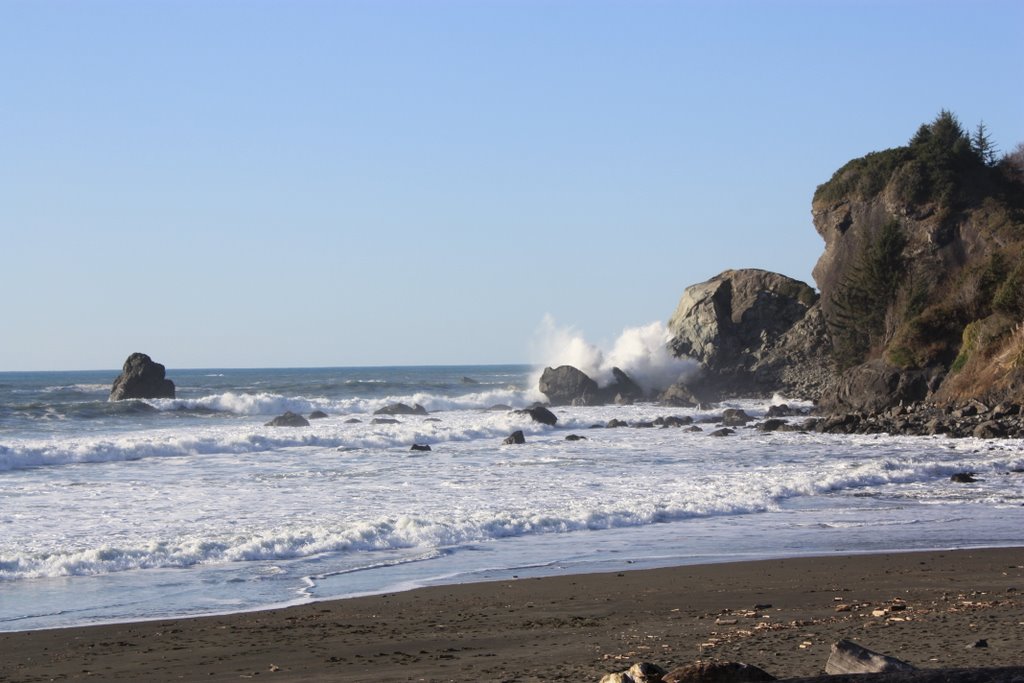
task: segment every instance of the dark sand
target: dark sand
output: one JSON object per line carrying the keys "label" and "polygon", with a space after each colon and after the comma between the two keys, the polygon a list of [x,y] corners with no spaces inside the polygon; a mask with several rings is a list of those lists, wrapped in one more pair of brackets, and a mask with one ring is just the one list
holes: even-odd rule
{"label": "dark sand", "polygon": [[[229,616],[0,634],[0,681],[99,680],[106,681],[231,680],[255,678],[262,681],[597,681],[606,673],[623,670],[638,661],[651,661],[668,668],[704,657],[752,663],[781,678],[822,673],[831,643],[843,637],[924,668],[993,667],[1024,664],[1024,548],[777,560],[573,576],[458,585]],[[988,647],[970,647],[983,638]]]}

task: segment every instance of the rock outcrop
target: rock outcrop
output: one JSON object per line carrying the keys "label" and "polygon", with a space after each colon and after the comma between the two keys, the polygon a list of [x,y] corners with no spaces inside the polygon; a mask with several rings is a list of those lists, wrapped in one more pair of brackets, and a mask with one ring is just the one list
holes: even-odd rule
{"label": "rock outcrop", "polygon": [[155,362],[146,354],[137,352],[131,354],[124,363],[121,374],[115,379],[108,400],[113,401],[127,399],[175,398],[175,386],[173,381],[165,378],[165,366]]}
{"label": "rock outcrop", "polygon": [[716,400],[731,396],[761,396],[779,392],[812,395],[819,391],[828,377],[829,355],[826,331],[817,313],[809,316],[819,297],[807,284],[779,274],[755,269],[726,271],[708,281],[687,287],[669,323],[671,348],[675,355],[692,358],[700,363],[701,373],[664,393],[663,400],[675,404],[685,404],[685,397],[691,394],[703,400]]}
{"label": "rock outcrop", "polygon": [[644,390],[622,370],[616,366],[611,369],[613,380],[606,387],[600,387],[596,381],[585,373],[572,366],[565,365],[555,368],[546,367],[540,378],[539,390],[546,395],[552,406],[588,406],[603,405],[612,403],[629,404],[646,398]]}
{"label": "rock outcrop", "polygon": [[583,372],[573,366],[563,365],[556,368],[545,368],[540,378],[539,389],[548,399],[553,406],[572,405],[580,405],[584,406],[597,405],[602,402],[601,393],[596,382]]}

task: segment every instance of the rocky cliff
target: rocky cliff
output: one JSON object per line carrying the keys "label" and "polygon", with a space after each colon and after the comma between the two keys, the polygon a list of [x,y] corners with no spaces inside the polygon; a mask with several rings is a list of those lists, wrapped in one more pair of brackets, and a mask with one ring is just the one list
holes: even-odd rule
{"label": "rocky cliff", "polygon": [[728,271],[686,290],[670,323],[674,353],[698,359],[704,372],[686,386],[704,400],[777,392],[817,400],[822,412],[878,412],[895,405],[928,399],[940,403],[1024,401],[1024,151],[996,162],[982,130],[973,139],[950,112],[942,112],[932,123],[922,125],[906,146],[873,153],[847,163],[815,191],[812,207],[814,226],[826,244],[813,272],[820,296],[805,284],[777,274],[751,270]]}
{"label": "rocky cliff", "polygon": [[821,393],[821,408],[826,411],[855,410],[874,411],[904,401],[1021,400],[1024,341],[1017,327],[1024,316],[1024,184],[1019,168],[1009,159],[993,164],[949,112],[943,112],[932,122],[921,127],[906,146],[874,153],[844,165],[816,191],[812,205],[814,223],[826,246],[812,273],[821,293],[820,307],[831,341],[838,376]]}

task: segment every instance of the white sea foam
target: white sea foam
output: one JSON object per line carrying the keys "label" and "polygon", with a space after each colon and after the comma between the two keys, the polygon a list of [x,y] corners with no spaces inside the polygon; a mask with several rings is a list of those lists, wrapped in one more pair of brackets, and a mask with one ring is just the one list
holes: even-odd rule
{"label": "white sea foam", "polygon": [[[614,379],[612,369],[616,367],[623,371],[646,391],[666,389],[680,379],[696,371],[698,366],[695,361],[674,357],[668,347],[671,335],[663,322],[653,322],[647,325],[624,329],[610,350],[606,351],[589,342],[577,331],[570,327],[558,326],[551,315],[545,315],[535,335],[534,352],[541,368],[569,365],[582,371],[603,387]],[[531,381],[531,386],[537,386],[537,381]]]}
{"label": "white sea foam", "polygon": [[[878,549],[880,543],[919,547],[1017,542],[1024,514],[1023,442],[759,432],[748,428],[725,440],[679,429],[588,429],[613,418],[635,423],[670,414],[710,420],[726,406],[763,417],[770,401],[735,401],[713,409],[687,410],[649,405],[555,409],[559,425],[549,428],[515,412],[483,410],[495,403],[521,407],[532,399],[520,373],[480,372],[479,386],[460,383],[472,370],[423,370],[297,371],[227,371],[213,383],[186,376],[179,399],[150,401],[156,412],[60,394],[54,404],[72,418],[48,422],[7,410],[0,442],[0,629],[76,624],[79,619],[142,618],[217,609],[248,609],[311,595],[321,597],[420,584],[431,577],[507,574],[508,567],[576,567],[589,571],[617,558],[753,556],[783,552]],[[265,427],[264,422],[286,410],[307,413],[318,408],[330,416],[301,429]],[[430,416],[397,416],[398,423],[373,424],[373,411],[392,402],[420,403]],[[161,568],[172,569],[181,591],[161,592]],[[659,338],[654,329],[622,345],[636,350]],[[974,471],[979,481],[969,486],[950,482],[951,473]],[[508,433],[522,429],[525,445],[501,445]],[[603,358],[641,358],[644,354],[611,350]],[[412,443],[429,443],[431,452],[410,452]],[[31,592],[21,590],[26,577],[39,577]],[[38,386],[74,384],[46,377]],[[27,403],[20,394],[7,406]],[[586,440],[565,441],[573,432]]]}
{"label": "white sea foam", "polygon": [[[74,543],[51,544],[52,532],[47,520],[39,520],[33,534],[16,545],[0,543],[0,579],[90,575],[140,569],[283,560],[411,549],[423,552],[511,538],[637,527],[691,519],[754,514],[781,509],[795,500],[866,492],[896,500],[955,503],[963,488],[948,481],[951,474],[970,469],[989,487],[974,502],[1018,508],[1024,495],[1008,473],[1024,465],[1018,443],[1008,442],[995,449],[971,440],[922,448],[922,440],[763,435],[752,431],[726,441],[676,430],[591,430],[586,441],[570,444],[563,439],[566,431],[523,422],[523,416],[474,412],[448,413],[440,424],[413,418],[398,425],[332,423],[318,433],[288,435],[269,428],[257,433],[224,434],[210,441],[153,437],[120,444],[84,441],[70,456],[77,463],[88,457],[122,459],[143,453],[154,462],[144,470],[77,471],[73,478],[85,477],[84,487],[33,480],[21,493],[30,502],[68,505],[58,524],[62,533],[77,529]],[[501,448],[499,438],[514,427],[528,430],[527,446]],[[205,455],[212,461],[190,460],[188,469],[203,477],[186,476],[163,455]],[[420,457],[407,451],[411,438],[435,443],[435,451]],[[116,524],[122,510],[147,510],[123,528]],[[594,408],[577,421],[583,424],[612,413]],[[338,453],[338,444],[360,450]],[[632,408],[638,418],[645,408]]]}

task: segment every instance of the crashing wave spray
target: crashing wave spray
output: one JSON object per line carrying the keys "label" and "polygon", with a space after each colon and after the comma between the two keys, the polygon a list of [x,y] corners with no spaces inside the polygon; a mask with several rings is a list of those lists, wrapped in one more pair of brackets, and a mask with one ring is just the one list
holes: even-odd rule
{"label": "crashing wave spray", "polygon": [[608,352],[585,340],[574,328],[558,326],[551,315],[546,314],[535,334],[534,355],[542,368],[570,365],[582,371],[596,381],[600,387],[607,386],[613,379],[612,368],[619,367],[646,392],[665,389],[697,369],[697,363],[691,359],[682,359],[671,355],[668,345],[672,335],[662,322],[653,322],[645,326],[625,328]]}

